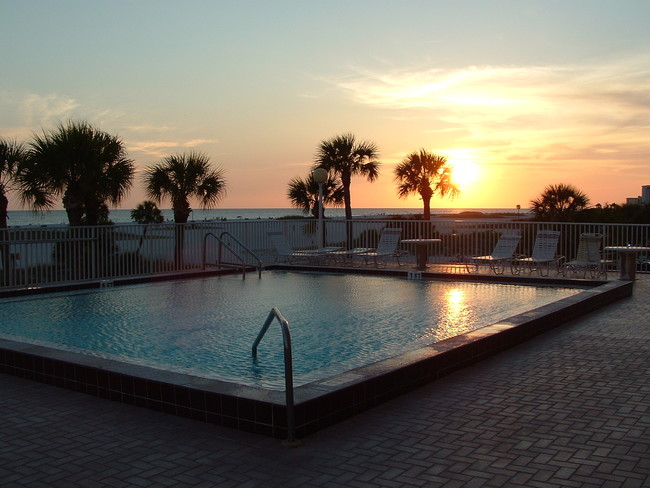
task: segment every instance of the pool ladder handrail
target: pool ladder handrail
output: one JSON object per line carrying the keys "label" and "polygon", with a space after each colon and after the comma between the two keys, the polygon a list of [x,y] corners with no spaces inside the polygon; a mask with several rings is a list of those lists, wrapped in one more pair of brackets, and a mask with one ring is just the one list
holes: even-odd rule
{"label": "pool ladder handrail", "polygon": [[288,322],[277,308],[273,307],[270,312],[252,347],[252,355],[255,360],[257,357],[257,347],[264,336],[273,320],[277,319],[281,327],[282,331],[284,350],[285,384],[285,399],[287,418],[287,439],[283,444],[288,447],[294,447],[300,444],[300,441],[296,439],[295,434],[294,394],[293,381],[292,352],[291,336]]}
{"label": "pool ladder handrail", "polygon": [[[208,237],[213,237],[219,242],[217,260],[217,266],[241,266],[243,280],[246,276],[246,268],[248,264],[244,258],[224,240],[224,236],[227,236],[235,242],[256,261],[256,267],[258,271],[258,277],[261,278],[261,274],[263,269],[263,265],[261,259],[234,236],[227,231],[223,231],[219,236],[211,232],[206,233],[204,237],[202,259],[202,269],[206,269],[207,245],[207,241]],[[241,263],[231,263],[222,261],[222,248],[224,247],[233,254],[232,255],[239,259]]]}

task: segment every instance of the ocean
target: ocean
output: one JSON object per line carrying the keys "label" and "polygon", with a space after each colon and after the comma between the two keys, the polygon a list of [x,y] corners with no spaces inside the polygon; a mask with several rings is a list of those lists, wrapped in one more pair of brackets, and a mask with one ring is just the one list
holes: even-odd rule
{"label": "ocean", "polygon": [[[209,210],[194,209],[188,221],[195,222],[225,220],[257,220],[274,219],[291,216],[296,217],[305,217],[301,211],[293,208],[223,209],[218,208]],[[65,210],[53,210],[43,213],[36,213],[29,210],[9,210],[8,215],[8,226],[13,227],[23,226],[62,225],[67,225],[68,221]],[[353,217],[382,217],[396,215],[413,215],[422,214],[422,208],[359,208],[353,210]],[[431,209],[432,216],[441,216],[466,212],[481,212],[485,214],[503,213],[516,215],[518,210],[510,208],[500,208],[484,209],[477,208],[475,209]],[[130,209],[111,209],[109,215],[110,220],[115,223],[128,223],[132,222]],[[326,208],[324,217],[331,218],[343,218],[345,213],[343,208]],[[171,209],[161,209],[164,218],[169,221],[173,221],[173,213]],[[521,210],[521,217],[525,215],[527,211]]]}

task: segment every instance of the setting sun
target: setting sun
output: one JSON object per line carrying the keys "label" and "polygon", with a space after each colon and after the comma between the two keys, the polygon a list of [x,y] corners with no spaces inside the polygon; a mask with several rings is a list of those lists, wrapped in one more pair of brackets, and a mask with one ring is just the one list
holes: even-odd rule
{"label": "setting sun", "polygon": [[469,186],[479,179],[479,174],[480,170],[478,165],[467,161],[460,160],[458,161],[452,161],[452,180],[462,188]]}
{"label": "setting sun", "polygon": [[449,166],[452,168],[452,178],[453,182],[460,186],[461,191],[470,186],[480,178],[480,166],[472,161],[481,160],[474,150],[465,148],[452,148],[444,151],[447,157]]}

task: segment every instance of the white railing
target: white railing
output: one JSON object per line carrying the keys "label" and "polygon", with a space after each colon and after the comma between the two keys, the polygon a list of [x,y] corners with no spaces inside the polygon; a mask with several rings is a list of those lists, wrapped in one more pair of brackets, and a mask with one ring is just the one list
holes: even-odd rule
{"label": "white railing", "polygon": [[[198,271],[204,267],[204,259],[209,264],[216,261],[217,247],[203,250],[205,234],[226,231],[240,241],[266,264],[275,262],[276,253],[266,232],[280,229],[295,250],[317,248],[317,222],[308,219],[278,220],[227,221],[177,224],[169,223],[145,225],[133,224],[87,227],[54,226],[36,227],[19,227],[0,230],[0,289],[22,288],[89,281],[99,282],[118,278]],[[402,238],[434,237],[442,239],[440,245],[433,248],[430,262],[454,263],[463,261],[470,256],[489,254],[501,234],[511,232],[523,236],[517,254],[530,254],[537,231],[550,229],[561,231],[561,239],[557,252],[568,260],[574,258],[580,233],[598,233],[603,235],[603,245],[650,245],[650,224],[616,224],[550,223],[479,219],[469,220],[439,219],[430,221],[402,220],[331,219],[325,222],[325,240],[327,246],[356,247],[375,247],[382,229],[387,226],[402,228]]]}

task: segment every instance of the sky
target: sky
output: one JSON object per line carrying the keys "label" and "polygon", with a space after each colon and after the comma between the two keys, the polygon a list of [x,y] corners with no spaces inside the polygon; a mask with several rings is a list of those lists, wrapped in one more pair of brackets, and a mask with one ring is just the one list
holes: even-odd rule
{"label": "sky", "polygon": [[[421,148],[446,156],[461,186],[461,195],[453,200],[434,196],[431,208],[526,208],[549,184],[570,183],[588,195],[592,204],[620,203],[641,193],[641,185],[650,184],[650,8],[648,0],[335,0],[205,0],[0,0],[0,43],[3,47],[0,75],[0,137],[25,141],[68,120],[83,120],[122,139],[137,169],[132,190],[118,208],[133,208],[144,199],[141,171],[171,154],[195,151],[207,153],[215,166],[223,169],[228,188],[220,208],[289,208],[286,192],[290,178],[309,175],[320,142],[347,132],[379,146],[380,178],[372,184],[357,176],[351,184],[353,208],[422,207],[419,197],[399,199],[393,169],[408,154]],[[21,209],[16,198],[12,198],[9,209]]]}

